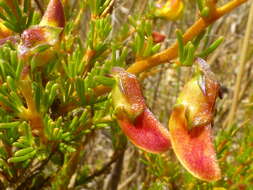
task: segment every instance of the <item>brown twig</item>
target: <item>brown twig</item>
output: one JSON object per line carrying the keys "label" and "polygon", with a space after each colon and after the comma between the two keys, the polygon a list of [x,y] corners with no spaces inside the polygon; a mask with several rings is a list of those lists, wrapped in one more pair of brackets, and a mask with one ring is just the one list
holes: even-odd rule
{"label": "brown twig", "polygon": [[[16,190],[27,189],[27,187],[32,181],[32,179],[42,171],[48,163],[55,152],[53,151],[52,151],[46,160],[45,160],[40,164],[36,167],[35,167],[25,175],[22,175],[20,181],[19,179],[19,184],[18,182],[14,183],[18,186],[16,186]],[[20,185],[17,185],[18,184]]]}
{"label": "brown twig", "polygon": [[119,146],[117,150],[114,152],[118,152],[118,157],[116,161],[115,165],[111,173],[110,179],[109,183],[107,187],[107,190],[117,190],[121,177],[123,169],[123,167],[124,157],[127,145],[127,140],[126,142],[124,138],[121,139],[119,136]]}

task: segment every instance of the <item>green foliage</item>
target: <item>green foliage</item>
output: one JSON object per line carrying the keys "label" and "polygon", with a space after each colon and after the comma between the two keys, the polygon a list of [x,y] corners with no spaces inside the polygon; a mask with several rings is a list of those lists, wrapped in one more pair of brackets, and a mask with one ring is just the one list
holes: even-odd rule
{"label": "green foliage", "polygon": [[[156,19],[151,17],[152,7],[143,15],[140,13],[132,15],[114,31],[113,25],[115,21],[111,12],[115,2],[111,0],[95,0],[79,1],[74,5],[66,3],[65,8],[67,22],[65,28],[58,30],[57,35],[61,31],[59,43],[54,46],[42,44],[33,55],[23,58],[18,50],[20,43],[19,38],[23,31],[39,23],[41,16],[33,0],[13,0],[14,9],[5,1],[0,1],[0,22],[13,32],[18,40],[14,42],[10,41],[0,45],[0,189],[34,189],[44,186],[54,189],[64,189],[72,182],[74,187],[89,188],[90,183],[96,177],[107,174],[113,163],[117,162],[127,148],[127,141],[115,119],[110,94],[100,93],[100,88],[110,88],[116,83],[110,74],[113,67],[127,68],[134,60],[141,60],[158,53],[164,44],[154,42],[152,34],[159,23]],[[242,185],[249,189],[252,185],[253,162],[252,141],[253,137],[252,123],[248,122],[242,126],[235,125],[231,131],[219,130],[215,139],[215,143],[218,148],[218,156],[224,177],[219,181],[212,183],[207,183],[196,179],[183,169],[170,151],[161,155],[148,154],[140,151],[138,157],[134,158],[134,162],[139,162],[143,171],[142,175],[147,177],[141,184],[141,188],[151,190],[174,189],[211,189],[218,187],[237,189]],[[206,58],[222,43],[223,38],[219,37],[211,43],[209,39],[210,29],[185,44],[183,40],[183,35],[180,30],[176,30],[176,36],[179,47],[179,58],[180,66],[192,66],[196,57]],[[101,142],[111,149],[103,158],[91,152]],[[209,13],[204,0],[197,0],[201,16],[207,17]],[[100,160],[107,160],[108,154],[111,160],[102,164]],[[134,189],[135,184],[131,185],[127,187]],[[96,141],[98,136],[103,140]],[[137,184],[135,189],[141,189]],[[90,161],[90,156],[95,157]]]}
{"label": "green foliage", "polygon": [[207,1],[205,0],[197,0],[197,4],[200,12],[200,15],[203,17],[207,17],[209,15],[210,11],[209,7],[207,5]]}
{"label": "green foliage", "polygon": [[160,48],[161,45],[158,43],[159,44],[155,44],[153,39],[152,36],[152,30],[153,26],[152,25],[152,21],[150,20],[139,19],[139,17],[135,16],[137,17],[130,17],[129,20],[130,24],[132,25],[134,30],[136,31],[136,35],[134,37],[132,45],[132,49],[136,57],[140,59],[140,58],[144,58],[152,55],[158,52]]}
{"label": "green foliage", "polygon": [[38,24],[39,20],[39,14],[34,11],[34,8],[31,7],[31,0],[24,0],[22,5],[20,5],[18,0],[14,0],[10,2],[11,5],[12,3],[14,7],[9,7],[7,3],[5,1],[1,1],[0,4],[0,8],[4,11],[0,13],[0,17],[3,21],[3,23],[6,27],[15,32],[20,33],[30,26],[33,25]]}
{"label": "green foliage", "polygon": [[205,36],[205,32],[203,32],[199,35],[192,41],[187,42],[186,46],[183,41],[183,36],[181,31],[177,29],[176,34],[179,48],[178,49],[179,61],[182,66],[192,66],[196,57],[206,58],[207,56],[216,50],[223,41],[224,39],[225,38],[221,37],[213,42],[210,46],[200,51],[202,52],[199,53],[195,53],[199,47],[200,46],[200,42],[203,38]]}

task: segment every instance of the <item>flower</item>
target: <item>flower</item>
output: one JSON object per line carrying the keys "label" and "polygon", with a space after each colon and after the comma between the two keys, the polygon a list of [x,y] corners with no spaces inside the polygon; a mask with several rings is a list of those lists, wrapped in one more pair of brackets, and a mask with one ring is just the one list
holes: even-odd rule
{"label": "flower", "polygon": [[139,83],[135,75],[128,73],[122,68],[114,68],[112,73],[116,81],[116,83],[111,93],[112,95],[112,99],[116,117],[119,124],[124,133],[130,140],[134,144],[138,147],[148,152],[156,153],[160,153],[168,150],[171,146],[169,138],[169,133],[155,117],[152,113],[147,107],[143,96],[141,90]]}
{"label": "flower", "polygon": [[35,59],[39,62],[38,65],[44,64],[51,60],[55,55],[54,51],[57,47],[59,43],[62,31],[65,25],[64,11],[60,0],[50,0],[50,1],[46,10],[39,25],[33,26],[23,31],[21,36],[16,35],[10,36],[14,33],[10,31],[0,22],[0,45],[2,45],[9,41],[13,43],[18,43],[18,51],[20,59],[27,60],[31,56],[40,53]]}
{"label": "flower", "polygon": [[155,153],[161,153],[166,151],[172,147],[181,164],[194,176],[202,180],[209,181],[217,181],[221,176],[220,168],[217,162],[216,155],[212,139],[212,124],[216,98],[220,95],[220,86],[214,75],[205,61],[201,59],[197,59],[198,65],[198,72],[190,81],[186,83],[178,98],[177,103],[173,109],[169,123],[170,132],[165,128],[161,124],[147,107],[138,81],[135,75],[130,74],[121,68],[114,68],[112,72],[116,82],[111,92],[113,105],[117,121],[122,130],[132,143],[138,147],[148,152]]}
{"label": "flower", "polygon": [[212,141],[213,140],[212,133],[212,124],[215,102],[220,90],[220,86],[210,69],[207,63],[203,59],[198,59],[199,69],[200,70],[194,78],[186,83],[178,98],[177,103],[172,112],[169,123],[170,134],[172,147],[177,157],[181,163],[191,174],[200,179],[208,181],[215,181],[221,178],[220,170],[217,162],[215,150]]}
{"label": "flower", "polygon": [[166,18],[164,19],[173,20],[177,20],[182,14],[184,9],[184,5],[182,1],[183,0],[168,0],[164,3],[159,0],[155,5],[156,8],[154,14],[157,17]]}
{"label": "flower", "polygon": [[[46,63],[54,56],[54,48],[56,48],[58,43],[60,39],[60,35],[62,31],[65,24],[64,12],[63,7],[60,0],[51,0],[49,3],[44,15],[39,25],[32,27],[24,31],[21,35],[21,42],[18,47],[20,58],[26,59],[33,55],[37,53],[44,52],[36,59],[41,62]],[[53,47],[50,49],[48,48]]]}

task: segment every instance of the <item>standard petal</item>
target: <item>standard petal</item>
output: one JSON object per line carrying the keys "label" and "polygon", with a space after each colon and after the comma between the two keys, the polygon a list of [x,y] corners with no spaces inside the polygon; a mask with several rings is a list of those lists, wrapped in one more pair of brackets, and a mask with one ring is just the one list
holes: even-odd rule
{"label": "standard petal", "polygon": [[221,173],[217,161],[214,146],[212,141],[212,137],[211,124],[204,126],[196,127],[190,130],[189,130],[187,125],[188,123],[185,116],[185,110],[186,110],[184,106],[176,106],[173,111],[169,122],[170,136],[172,147],[177,157],[183,166],[194,176],[202,180],[209,181],[215,181],[221,178]]}

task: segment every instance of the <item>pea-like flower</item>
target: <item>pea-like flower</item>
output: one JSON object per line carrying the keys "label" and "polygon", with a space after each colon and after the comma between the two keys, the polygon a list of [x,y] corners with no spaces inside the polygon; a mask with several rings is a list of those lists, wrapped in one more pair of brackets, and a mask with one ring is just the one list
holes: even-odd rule
{"label": "pea-like flower", "polygon": [[53,49],[56,48],[58,43],[60,39],[60,35],[62,32],[63,28],[65,24],[64,12],[63,7],[60,0],[51,0],[49,3],[44,15],[39,25],[35,26],[33,26],[30,28],[24,31],[21,35],[21,42],[19,45],[19,55],[23,58],[25,59],[37,53],[39,53],[45,49],[48,49],[40,55],[37,59],[38,61],[41,60],[44,64],[48,60],[50,60],[54,53],[53,54]]}
{"label": "pea-like flower", "polygon": [[[60,36],[65,25],[64,9],[62,5],[61,0],[50,0],[50,1],[46,10],[39,25],[33,26],[25,30],[21,35],[22,36],[17,35],[13,35],[13,32],[7,28],[0,22],[0,46],[8,41],[15,43],[19,43],[18,47],[19,55],[23,59],[40,52],[50,47],[53,47],[53,49],[56,47],[60,39]],[[49,58],[52,53],[52,48],[50,54],[50,51],[46,51],[41,58],[42,62],[47,62],[45,58]]]}
{"label": "pea-like flower", "polygon": [[186,84],[180,94],[176,105],[173,110],[170,118],[169,125],[172,147],[177,157],[181,163],[191,174],[200,179],[208,181],[213,181],[218,180],[221,176],[219,167],[217,162],[216,155],[213,143],[212,130],[212,123],[216,98],[220,93],[220,86],[210,69],[208,64],[203,59],[198,59],[199,72],[188,82]]}
{"label": "pea-like flower", "polygon": [[147,107],[138,81],[135,75],[128,73],[121,68],[114,68],[112,73],[116,81],[115,85],[111,92],[113,104],[117,121],[124,133],[130,140],[134,144],[138,147],[146,151],[153,153],[161,153],[168,150],[171,146],[180,162],[191,174],[200,179],[207,181],[214,181],[219,179],[221,175],[217,161],[214,146],[212,140],[212,130],[213,116],[215,109],[215,103],[216,99],[220,94],[220,86],[214,75],[211,71],[208,64],[203,59],[197,59],[198,65],[198,70],[196,74],[190,81],[186,83],[178,98],[177,103],[172,112],[169,124],[170,133],[167,129],[166,130]]}
{"label": "pea-like flower", "polygon": [[169,138],[169,133],[155,117],[145,104],[145,100],[142,94],[141,88],[137,79],[136,76],[126,72],[123,68],[113,68],[113,75],[116,81],[115,85],[111,92],[113,104],[118,123],[126,136],[130,139],[130,141],[138,147],[146,151],[154,153],[160,153],[168,150],[171,146]]}
{"label": "pea-like flower", "polygon": [[159,0],[155,5],[156,8],[154,14],[157,17],[166,18],[164,19],[173,20],[177,20],[182,14],[184,9],[184,5],[182,1],[183,0],[166,0],[165,2],[161,0]]}

